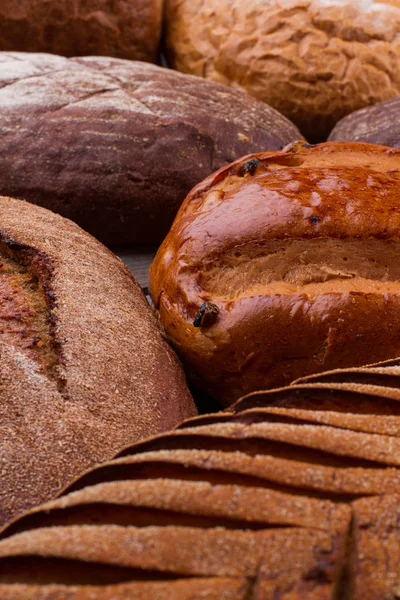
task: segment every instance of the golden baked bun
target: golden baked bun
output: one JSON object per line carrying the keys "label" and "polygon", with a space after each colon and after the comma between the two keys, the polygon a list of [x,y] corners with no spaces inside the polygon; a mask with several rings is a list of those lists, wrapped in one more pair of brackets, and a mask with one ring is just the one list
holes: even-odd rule
{"label": "golden baked bun", "polygon": [[195,383],[226,405],[248,392],[286,384],[301,376],[339,367],[356,366],[400,355],[400,150],[377,145],[350,143],[325,143],[314,147],[297,141],[280,151],[249,155],[220,170],[193,189],[184,202],[167,237],[160,248],[150,271],[150,287],[153,300],[165,330]]}
{"label": "golden baked bun", "polygon": [[400,0],[259,0],[252,2],[240,0],[172,0],[166,0],[166,35],[165,52],[171,65],[176,69],[246,90],[251,95],[266,102],[291,119],[309,140],[321,141],[325,139],[336,122],[347,114],[364,106],[390,99],[400,94]]}

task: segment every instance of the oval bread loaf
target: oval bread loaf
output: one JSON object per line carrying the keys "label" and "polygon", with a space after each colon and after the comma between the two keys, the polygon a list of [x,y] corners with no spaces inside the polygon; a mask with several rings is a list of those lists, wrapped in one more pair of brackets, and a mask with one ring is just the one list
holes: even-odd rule
{"label": "oval bread loaf", "polygon": [[300,142],[288,146],[280,152],[250,155],[219,171],[194,188],[183,204],[167,237],[158,251],[150,272],[150,288],[152,297],[168,336],[185,364],[189,375],[201,387],[225,405],[246,393],[289,383],[300,376],[342,366],[358,366],[368,362],[387,359],[400,353],[400,152],[392,148],[365,144],[329,143],[313,146]]}
{"label": "oval bread loaf", "polygon": [[359,108],[400,95],[400,0],[260,0],[249,2],[241,0],[172,0],[166,0],[166,40],[165,51],[172,66],[176,69],[246,90],[250,94],[278,109],[295,123],[310,141],[324,141],[339,119]]}
{"label": "oval bread loaf", "polygon": [[329,141],[346,141],[363,142],[379,144],[400,148],[400,97],[381,103],[355,111],[338,122],[329,137]]}
{"label": "oval bread loaf", "polygon": [[113,456],[118,449],[149,434],[169,429],[186,417],[196,413],[182,370],[175,356],[163,339],[154,317],[139,287],[128,270],[117,257],[73,223],[42,208],[9,198],[0,198],[0,524],[22,510],[51,498],[69,481],[92,464]]}
{"label": "oval bread loaf", "polygon": [[103,55],[152,62],[156,62],[161,32],[162,0],[135,0],[129,3],[124,0],[89,0],[73,2],[69,0],[2,0],[0,4],[0,50],[53,53],[68,56],[91,55]]}
{"label": "oval bread loaf", "polygon": [[75,481],[60,498],[34,509],[11,523],[2,531],[0,545],[0,593],[2,600],[100,599],[215,600],[279,599],[306,600],[345,598],[352,600],[395,598],[400,581],[397,568],[400,558],[400,459],[400,372],[398,359],[390,364],[324,374],[317,379],[278,390],[254,393],[239,401],[231,411],[188,420],[176,430],[126,448],[119,457],[89,471]]}
{"label": "oval bread loaf", "polygon": [[182,201],[193,186],[213,171],[248,152],[276,148],[298,137],[299,131],[280,114],[238,91],[148,64],[97,57],[70,59],[48,55],[12,53],[0,53],[0,193],[34,202],[72,219],[106,244],[159,243],[165,236]]}

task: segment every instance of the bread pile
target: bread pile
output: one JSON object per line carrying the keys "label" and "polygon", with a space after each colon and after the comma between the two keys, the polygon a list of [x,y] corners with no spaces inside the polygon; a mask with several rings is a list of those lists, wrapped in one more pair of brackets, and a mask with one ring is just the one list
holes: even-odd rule
{"label": "bread pile", "polygon": [[398,590],[399,539],[400,449],[400,359],[385,365],[333,372],[277,391],[252,394],[237,404],[232,412],[206,416],[183,423],[176,431],[153,438],[127,448],[118,458],[84,474],[60,498],[26,514],[4,529],[0,546],[0,597],[5,600],[48,599],[131,598],[234,600],[259,599],[324,599],[345,598],[352,600],[395,598]]}
{"label": "bread pile", "polygon": [[150,272],[150,292],[167,334],[196,384],[226,405],[250,391],[285,385],[303,375],[346,366],[357,366],[400,355],[400,269],[399,254],[400,232],[400,151],[382,146],[348,143],[328,143],[314,146],[300,142],[285,147],[282,151],[249,155],[220,170],[195,187],[184,202],[168,235],[159,250]]}
{"label": "bread pile", "polygon": [[197,414],[178,361],[165,341],[144,296],[128,270],[111,252],[73,223],[45,209],[0,196],[0,525],[19,512],[53,497],[71,480],[90,466],[111,457],[124,446],[151,434],[170,429],[184,418]]}
{"label": "bread pile", "polygon": [[2,52],[0,59],[0,193],[34,202],[70,218],[108,245],[160,243],[166,234],[181,203],[192,187],[215,170],[243,155],[269,147],[275,150],[300,136],[298,129],[274,110],[238,91],[144,63],[100,57],[69,59],[52,55]]}
{"label": "bread pile", "polygon": [[388,100],[400,95],[400,0],[259,0],[252,2],[235,0],[166,0],[166,52],[170,63],[174,68],[242,89],[276,108],[293,121],[309,141],[323,141],[340,118],[364,106]]}
{"label": "bread pile", "polygon": [[[400,597],[400,360],[400,317],[400,0],[112,0],[1,0],[0,5],[0,600],[394,600]],[[128,268],[106,247],[160,244],[150,275],[151,308]],[[199,416],[184,376],[191,380],[194,397],[230,407],[224,412]]]}

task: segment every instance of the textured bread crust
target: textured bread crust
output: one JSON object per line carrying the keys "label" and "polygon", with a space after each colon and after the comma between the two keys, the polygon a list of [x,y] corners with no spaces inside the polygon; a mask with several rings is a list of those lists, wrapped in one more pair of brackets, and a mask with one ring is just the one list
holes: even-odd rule
{"label": "textured bread crust", "polygon": [[[127,599],[188,600],[379,600],[397,597],[400,583],[398,564],[400,555],[399,530],[400,468],[399,458],[400,422],[399,368],[392,362],[362,369],[335,371],[335,381],[329,383],[330,374],[320,376],[330,392],[331,404],[341,399],[337,384],[348,386],[347,413],[317,403],[313,409],[303,408],[308,395],[320,390],[318,381],[269,392],[257,392],[238,402],[231,411],[187,420],[176,430],[138,443],[123,450],[124,456],[95,467],[77,479],[59,498],[34,509],[11,522],[0,533],[0,596],[6,600],[58,600]],[[397,391],[397,413],[377,416],[373,405],[368,405],[373,387],[376,409],[392,392]],[[303,395],[295,406],[293,393],[297,388]],[[376,376],[378,384],[360,382],[362,374],[369,382]],[[385,376],[389,389],[380,384]]]}
{"label": "textured bread crust", "polygon": [[299,137],[297,128],[274,110],[238,91],[148,64],[100,57],[69,59],[51,55],[15,53],[0,53],[0,193],[24,199],[43,206],[70,218],[106,244],[159,243],[166,234],[181,203],[192,187],[212,172],[244,154],[267,149],[274,150]]}
{"label": "textured bread crust", "polygon": [[329,141],[346,141],[363,142],[379,144],[400,148],[400,98],[394,98],[394,99],[361,109],[345,117],[337,123],[329,137]]}
{"label": "textured bread crust", "polygon": [[398,355],[400,351],[400,263],[398,258],[400,247],[400,151],[374,145],[328,143],[312,147],[303,143],[294,143],[278,153],[267,153],[247,156],[211,176],[192,190],[180,210],[169,234],[160,248],[150,271],[150,288],[153,300],[168,335],[196,383],[225,405],[251,391],[284,385],[301,376],[344,366],[356,366]]}
{"label": "textured bread crust", "polygon": [[[185,383],[185,378],[176,358],[165,342],[144,296],[128,270],[116,256],[70,221],[43,209],[21,201],[0,197],[0,275],[0,459],[1,475],[0,498],[0,524],[22,510],[52,497],[75,476],[93,464],[110,457],[129,442],[172,427],[185,417],[195,414],[195,408]],[[18,276],[10,272],[9,264],[18,265]]]}
{"label": "textured bread crust", "polygon": [[324,141],[335,124],[343,116],[362,107],[390,99],[400,94],[400,2],[396,0],[259,0],[253,3],[240,0],[221,0],[216,4],[214,0],[166,0],[166,36],[165,51],[172,66],[177,69],[242,89],[278,109],[295,123],[310,141]]}
{"label": "textured bread crust", "polygon": [[67,0],[2,0],[0,7],[0,50],[35,52],[45,52],[69,56],[94,55],[112,56],[134,60],[156,62],[161,30],[162,0],[136,0],[129,2],[122,0],[115,0],[111,3],[104,0],[90,0],[74,2]]}

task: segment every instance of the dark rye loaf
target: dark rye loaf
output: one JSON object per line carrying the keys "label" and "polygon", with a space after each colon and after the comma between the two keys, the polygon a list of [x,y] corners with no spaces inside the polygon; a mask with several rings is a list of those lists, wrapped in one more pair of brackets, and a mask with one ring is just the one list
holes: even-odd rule
{"label": "dark rye loaf", "polygon": [[106,58],[65,59],[59,56],[0,52],[0,193],[24,199],[44,206],[78,222],[84,228],[107,244],[158,243],[165,236],[181,203],[190,189],[207,175],[238,157],[257,150],[276,149],[300,135],[296,127],[274,110],[236,90],[151,65]]}
{"label": "dark rye loaf", "polygon": [[365,142],[385,145],[400,148],[400,96],[387,102],[381,103],[356,111],[339,121],[331,133],[329,139],[331,141],[346,141]]}
{"label": "dark rye loaf", "polygon": [[124,0],[89,0],[74,2],[67,0],[1,0],[0,5],[0,50],[19,50],[33,52],[48,52],[71,56],[94,54],[127,58],[133,60],[156,61],[161,31],[162,0],[135,0],[131,3]]}
{"label": "dark rye loaf", "polygon": [[70,480],[89,466],[108,458],[125,445],[153,433],[170,429],[183,418],[196,413],[183,373],[173,353],[164,341],[155,319],[139,287],[128,270],[118,258],[73,223],[42,208],[0,196],[0,524],[22,510],[52,497]]}
{"label": "dark rye loaf", "polygon": [[319,375],[315,380],[277,390],[250,394],[232,407],[232,411],[203,416],[183,422],[178,429],[127,447],[117,458],[90,470],[73,482],[59,498],[32,510],[7,525],[0,534],[0,597],[5,600],[149,600],[394,600],[399,597],[400,523],[399,495],[400,491],[400,369],[398,360],[364,368],[340,370]]}

